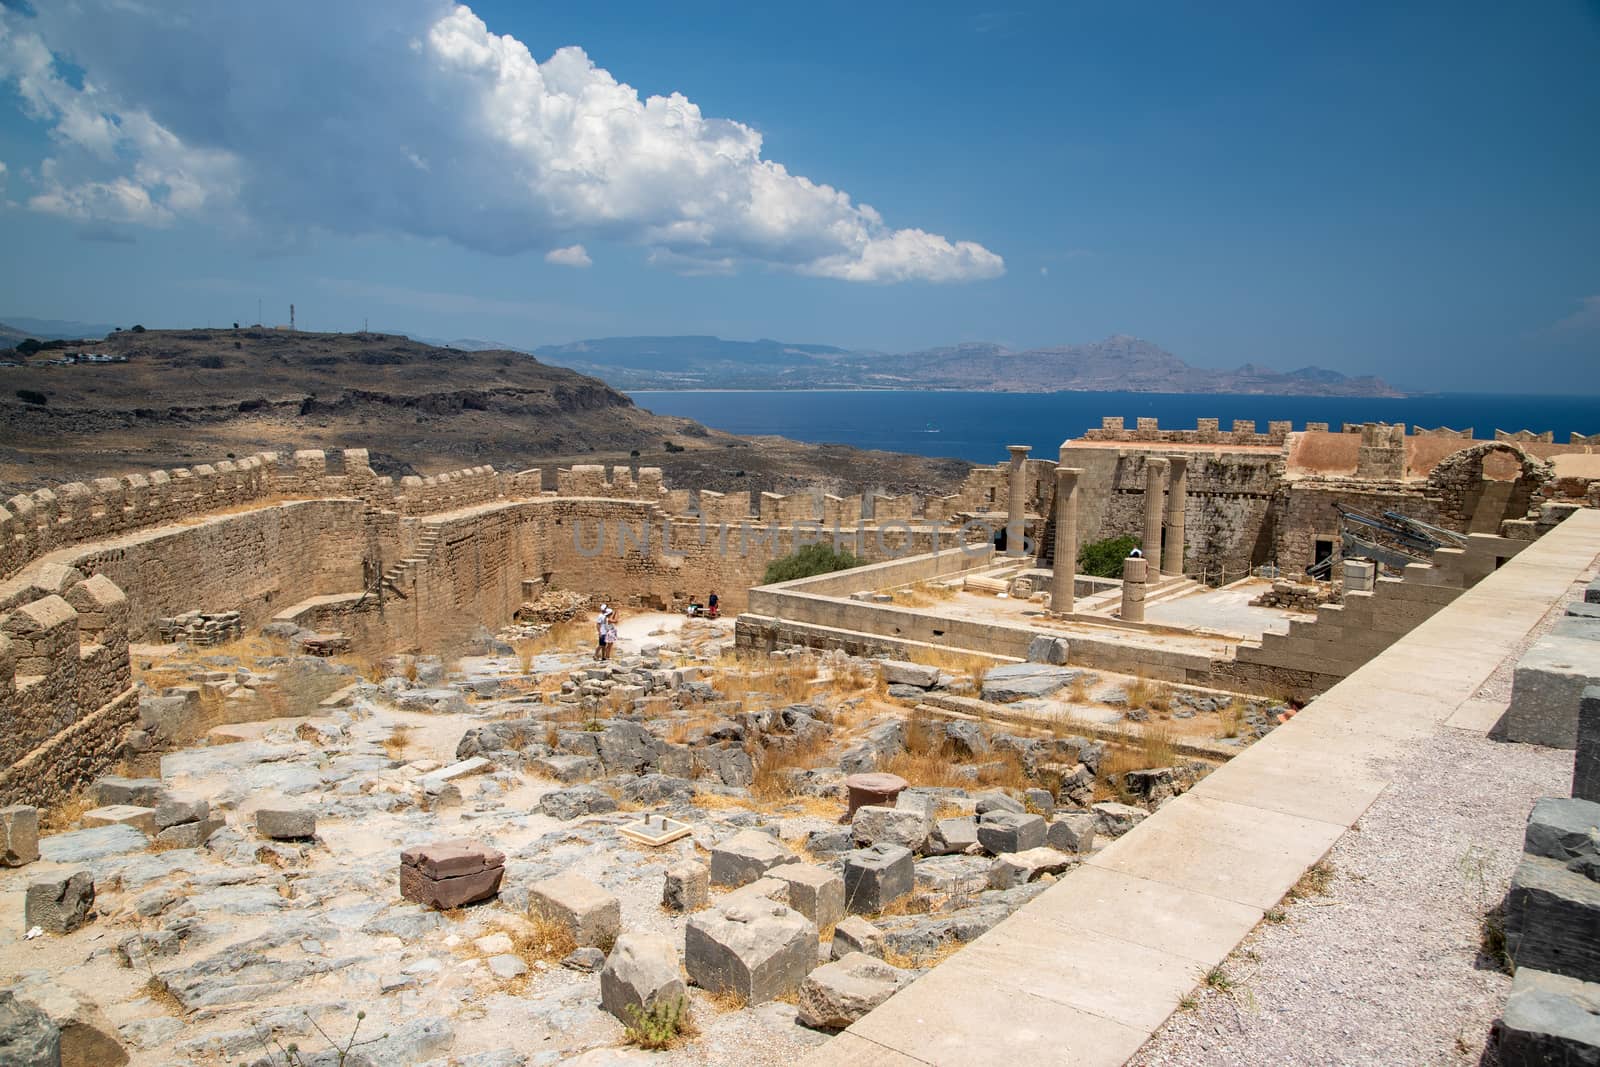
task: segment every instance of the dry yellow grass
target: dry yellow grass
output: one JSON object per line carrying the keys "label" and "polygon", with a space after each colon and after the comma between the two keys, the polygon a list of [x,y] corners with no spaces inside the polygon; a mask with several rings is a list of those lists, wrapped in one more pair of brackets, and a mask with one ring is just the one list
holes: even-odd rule
{"label": "dry yellow grass", "polygon": [[946,584],[924,581],[894,591],[893,595],[896,603],[903,606],[916,607],[930,606],[953,598],[959,590]]}
{"label": "dry yellow grass", "polygon": [[1218,712],[1219,718],[1219,738],[1233,738],[1239,736],[1243,725],[1245,713],[1245,702],[1241,699],[1235,698],[1229,705]]}
{"label": "dry yellow grass", "polygon": [[1120,789],[1120,777],[1130,771],[1172,767],[1176,754],[1173,744],[1174,732],[1169,724],[1158,722],[1146,722],[1135,729],[1132,725],[1124,727],[1122,739],[1109,743],[1107,755],[1100,768],[1103,779],[1117,778],[1119,782],[1118,797],[1126,802],[1128,795]]}
{"label": "dry yellow grass", "polygon": [[728,796],[723,794],[702,792],[697,792],[693,795],[692,802],[695,806],[708,810],[748,809],[753,810],[757,805],[753,798],[738,796]]}
{"label": "dry yellow grass", "polygon": [[383,741],[383,747],[387,755],[393,760],[400,761],[404,759],[410,743],[409,733],[411,729],[410,725],[405,723],[396,723],[391,728],[390,735]]}
{"label": "dry yellow grass", "polygon": [[743,1010],[747,1005],[745,998],[734,989],[724,989],[715,991],[707,990],[703,992],[704,998],[710,1007],[721,1013]]}
{"label": "dry yellow grass", "polygon": [[[764,695],[778,698],[783,704],[809,701],[817,674],[817,662],[809,657],[794,657],[777,660],[766,659],[742,653],[730,652],[713,668],[709,680],[716,690],[750,707],[749,697]],[[756,701],[763,705],[771,701]]]}
{"label": "dry yellow grass", "polygon": [[1087,703],[1090,699],[1090,687],[1088,677],[1085,673],[1080,672],[1072,681],[1069,686],[1067,692],[1068,699],[1075,703]]}
{"label": "dry yellow grass", "polygon": [[950,940],[941,943],[939,947],[930,953],[920,954],[903,953],[888,947],[884,950],[883,960],[890,965],[902,969],[912,969],[933,967],[947,959],[962,948],[963,944],[958,941]]}
{"label": "dry yellow grass", "polygon": [[513,943],[513,952],[531,966],[537,962],[558,963],[578,948],[573,932],[565,923],[532,910],[525,925],[504,928]]}
{"label": "dry yellow grass", "polygon": [[72,794],[61,803],[42,812],[39,817],[40,832],[46,834],[63,832],[76,828],[84,813],[92,809],[96,806],[92,798],[85,789],[80,789]]}

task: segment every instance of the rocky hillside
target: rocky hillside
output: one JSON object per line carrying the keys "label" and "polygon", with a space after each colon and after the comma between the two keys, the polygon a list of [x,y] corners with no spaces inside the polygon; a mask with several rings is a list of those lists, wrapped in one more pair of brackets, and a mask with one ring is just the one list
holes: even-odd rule
{"label": "rocky hillside", "polygon": [[704,388],[895,388],[1017,392],[1110,391],[1181,393],[1249,393],[1281,395],[1399,396],[1388,384],[1374,377],[1350,378],[1338,372],[1314,367],[1283,373],[1249,364],[1228,371],[1194,367],[1149,341],[1120,335],[1096,342],[1016,351],[993,343],[969,343],[902,354],[855,352],[818,345],[795,345],[773,341],[739,342],[710,337],[646,337],[598,339],[536,349],[540,358],[596,375],[623,389]]}
{"label": "rocky hillside", "polygon": [[[133,469],[176,466],[267,449],[298,447],[367,447],[380,474],[433,473],[487,462],[506,470],[582,462],[639,463],[667,468],[669,482],[724,489],[781,490],[819,483],[843,490],[877,483],[894,492],[945,491],[965,473],[965,463],[832,449],[766,439],[757,442],[713,431],[687,419],[653,415],[602,382],[510,350],[463,351],[376,333],[326,334],[248,328],[239,330],[125,331],[28,355],[0,351],[0,388],[0,490]],[[86,353],[125,361],[89,362]]]}

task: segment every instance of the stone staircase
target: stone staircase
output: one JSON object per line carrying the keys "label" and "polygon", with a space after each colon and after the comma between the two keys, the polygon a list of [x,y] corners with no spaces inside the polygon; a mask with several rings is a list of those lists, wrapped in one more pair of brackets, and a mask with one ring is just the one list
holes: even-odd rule
{"label": "stone staircase", "polygon": [[443,522],[424,522],[411,555],[403,558],[385,570],[382,580],[385,585],[403,596],[407,595],[400,587],[402,582],[414,585],[416,569],[431,557],[442,535]]}

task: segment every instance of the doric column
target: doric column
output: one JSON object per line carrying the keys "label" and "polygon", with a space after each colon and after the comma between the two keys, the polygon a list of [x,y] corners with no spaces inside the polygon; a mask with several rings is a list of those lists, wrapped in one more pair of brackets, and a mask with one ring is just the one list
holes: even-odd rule
{"label": "doric column", "polygon": [[1055,472],[1055,534],[1051,594],[1051,610],[1060,613],[1070,613],[1073,609],[1076,560],[1078,550],[1077,481],[1083,470],[1076,468],[1056,467]]}
{"label": "doric column", "polygon": [[1170,473],[1166,506],[1166,540],[1162,558],[1161,570],[1165,573],[1181,577],[1184,573],[1185,553],[1185,515],[1187,484],[1187,456],[1169,456]]}
{"label": "doric column", "polygon": [[1151,458],[1146,460],[1145,515],[1145,527],[1142,548],[1144,558],[1148,561],[1150,570],[1157,572],[1150,577],[1158,576],[1161,564],[1161,542],[1164,505],[1163,494],[1166,486],[1168,463],[1165,458]]}
{"label": "doric column", "polygon": [[1010,461],[1008,480],[1008,502],[1006,532],[1006,557],[1021,557],[1025,555],[1024,543],[1026,527],[1025,512],[1027,496],[1026,488],[1026,462],[1031,446],[1009,445]]}

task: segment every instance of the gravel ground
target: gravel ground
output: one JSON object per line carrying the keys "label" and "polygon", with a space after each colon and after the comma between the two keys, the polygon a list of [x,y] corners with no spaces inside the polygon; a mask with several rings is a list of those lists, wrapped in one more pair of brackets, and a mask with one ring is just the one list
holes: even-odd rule
{"label": "gravel ground", "polygon": [[[1510,988],[1510,977],[1479,955],[1482,916],[1502,899],[1519,856],[1526,817],[1536,797],[1569,793],[1572,753],[1490,740],[1483,736],[1442,726],[1432,739],[1404,755],[1398,777],[1330,853],[1326,886],[1286,905],[1281,923],[1265,922],[1242,943],[1220,969],[1233,988],[1201,987],[1196,1007],[1176,1012],[1129,1063],[1140,1067],[1167,1065],[1431,1065],[1494,1062],[1485,1042]],[[1565,602],[1554,609],[1477,693],[1481,699],[1508,698],[1511,668],[1524,649],[1561,614]]]}

